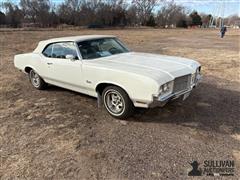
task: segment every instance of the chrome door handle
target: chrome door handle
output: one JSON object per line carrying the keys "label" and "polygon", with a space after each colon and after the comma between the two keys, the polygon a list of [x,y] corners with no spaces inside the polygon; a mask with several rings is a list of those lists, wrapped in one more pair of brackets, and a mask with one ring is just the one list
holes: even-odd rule
{"label": "chrome door handle", "polygon": [[50,65],[54,64],[49,62],[46,64]]}

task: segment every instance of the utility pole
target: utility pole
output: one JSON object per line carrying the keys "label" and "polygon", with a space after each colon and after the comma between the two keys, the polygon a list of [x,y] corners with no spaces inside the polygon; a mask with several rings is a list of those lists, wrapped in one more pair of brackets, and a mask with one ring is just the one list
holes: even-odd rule
{"label": "utility pole", "polygon": [[224,26],[224,18],[225,8],[225,4],[224,0],[220,2],[216,5],[215,11],[212,16],[210,20],[209,27],[211,28],[215,27],[215,28]]}

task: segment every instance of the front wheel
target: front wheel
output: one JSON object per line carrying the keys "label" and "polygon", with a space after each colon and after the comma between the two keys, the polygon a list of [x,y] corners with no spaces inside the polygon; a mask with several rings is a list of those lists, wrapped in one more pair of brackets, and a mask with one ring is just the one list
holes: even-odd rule
{"label": "front wheel", "polygon": [[102,99],[105,107],[108,112],[114,117],[120,119],[125,119],[129,117],[133,114],[134,110],[134,106],[128,95],[124,90],[119,87],[115,86],[109,86],[105,88],[102,95]]}
{"label": "front wheel", "polygon": [[30,70],[29,74],[29,78],[32,85],[37,89],[41,90],[46,88],[47,86],[47,85],[44,81],[34,70]]}

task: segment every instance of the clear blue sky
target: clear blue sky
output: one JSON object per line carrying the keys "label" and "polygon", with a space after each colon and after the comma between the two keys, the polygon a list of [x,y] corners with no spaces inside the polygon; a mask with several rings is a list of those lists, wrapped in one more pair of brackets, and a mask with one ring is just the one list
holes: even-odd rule
{"label": "clear blue sky", "polygon": [[[175,0],[176,3],[185,7],[190,11],[194,10],[208,14],[214,14],[212,15],[222,16],[222,13],[225,17],[234,14],[238,14],[240,17],[240,0]],[[58,4],[64,1],[65,0],[49,0],[52,1],[54,3]],[[12,2],[19,3],[20,0],[11,0]],[[9,0],[0,0],[0,2],[4,2]],[[167,1],[172,1],[170,0],[164,0]],[[128,1],[131,2],[131,0]],[[216,11],[221,11],[219,12]]]}
{"label": "clear blue sky", "polygon": [[[199,12],[203,12],[203,13],[215,15],[222,16],[222,13],[224,17],[234,14],[238,14],[240,17],[240,0],[175,0],[176,3],[186,7],[187,9],[192,10],[196,10]],[[218,11],[220,12],[217,12]]]}

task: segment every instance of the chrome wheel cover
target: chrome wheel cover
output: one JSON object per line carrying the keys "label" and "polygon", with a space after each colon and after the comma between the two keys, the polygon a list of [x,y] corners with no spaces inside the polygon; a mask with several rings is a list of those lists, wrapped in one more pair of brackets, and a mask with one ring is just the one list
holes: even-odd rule
{"label": "chrome wheel cover", "polygon": [[30,73],[30,79],[33,86],[37,88],[40,86],[40,79],[39,75],[32,70]]}
{"label": "chrome wheel cover", "polygon": [[110,89],[106,91],[104,95],[104,102],[106,109],[107,107],[108,112],[115,116],[119,116],[124,113],[125,107],[125,102],[121,94],[117,91],[113,89]]}

